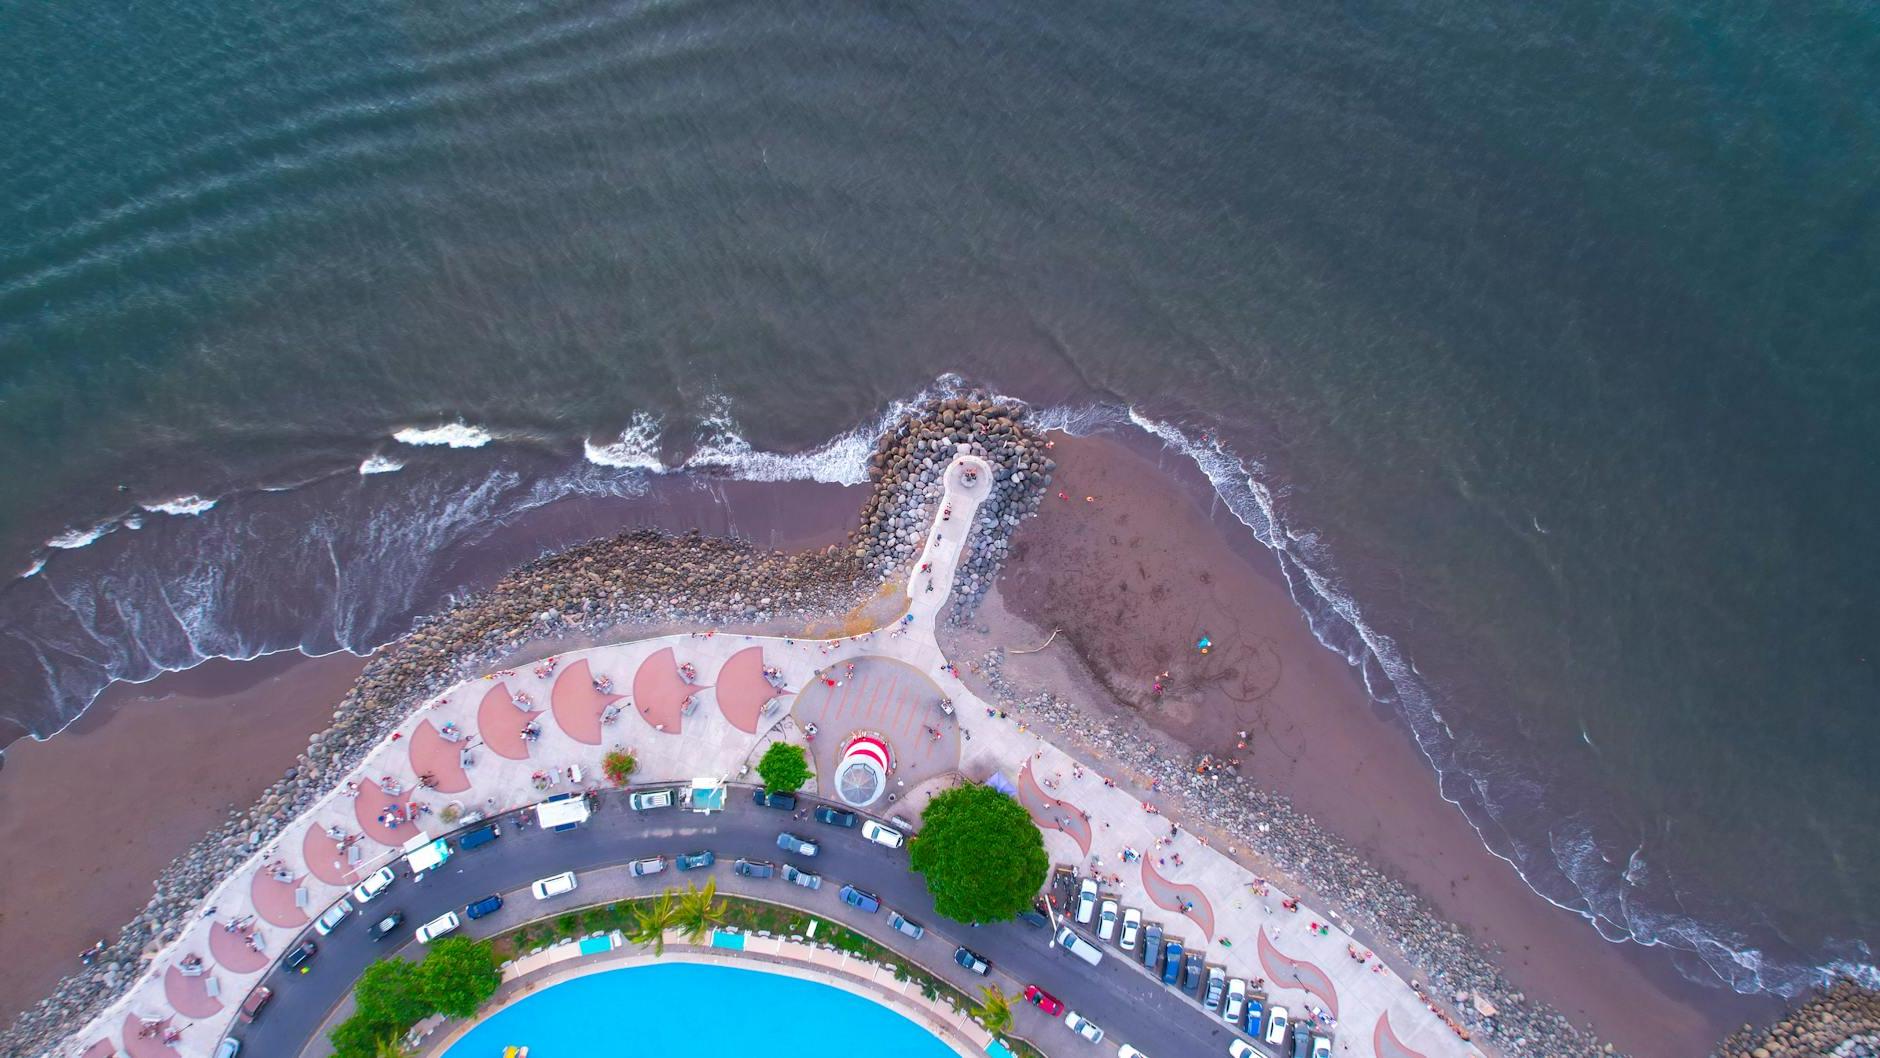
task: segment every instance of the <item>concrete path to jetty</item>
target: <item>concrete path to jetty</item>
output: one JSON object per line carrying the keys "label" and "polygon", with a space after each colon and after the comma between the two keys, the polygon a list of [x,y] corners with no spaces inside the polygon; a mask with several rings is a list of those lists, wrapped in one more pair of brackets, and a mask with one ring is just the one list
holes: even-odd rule
{"label": "concrete path to jetty", "polygon": [[[973,695],[943,656],[935,636],[970,527],[990,486],[992,467],[964,453],[952,462],[922,552],[909,571],[907,610],[892,625],[834,641],[752,636],[706,630],[580,650],[472,678],[420,706],[335,788],[213,892],[193,926],[149,960],[126,995],[65,1041],[59,1056],[133,1054],[155,1058],[210,1058],[243,998],[271,964],[351,885],[385,865],[407,875],[402,846],[566,792],[604,786],[600,761],[610,749],[629,750],[638,762],[634,783],[751,778],[756,757],[774,740],[805,744],[816,761],[816,795],[833,801],[834,760],[851,733],[884,737],[896,757],[888,796],[870,808],[882,816],[915,821],[929,796],[962,780],[1010,779],[1043,831],[1053,861],[1100,879],[1104,896],[1135,909],[1233,976],[1245,978],[1296,1019],[1317,1015],[1336,1041],[1333,1054],[1406,1058],[1477,1055],[1403,977],[1366,953],[1332,917],[1306,906],[1287,911],[1289,895],[1157,814],[1122,775],[1106,778]],[[1036,1041],[1048,1050],[1081,1047],[1060,1025],[1061,1037]],[[1106,942],[1111,959],[1131,958]]]}

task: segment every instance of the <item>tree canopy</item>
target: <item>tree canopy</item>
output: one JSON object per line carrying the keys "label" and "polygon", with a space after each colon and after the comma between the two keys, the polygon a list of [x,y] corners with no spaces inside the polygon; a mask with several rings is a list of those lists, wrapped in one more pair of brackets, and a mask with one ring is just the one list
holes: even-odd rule
{"label": "tree canopy", "polygon": [[757,770],[765,785],[767,792],[794,791],[814,776],[808,765],[805,752],[801,746],[777,741],[768,748],[759,762]]}
{"label": "tree canopy", "polygon": [[458,1019],[473,1016],[500,986],[500,968],[492,945],[463,936],[449,936],[432,942],[421,964],[392,958],[377,960],[364,971],[355,987],[355,1013],[330,1032],[336,1058],[377,1058],[411,1026],[435,1012]]}
{"label": "tree canopy", "polygon": [[972,923],[1008,920],[1029,906],[1045,882],[1048,864],[1042,836],[1023,807],[1006,795],[983,785],[966,785],[944,791],[931,800],[922,814],[923,826],[909,848],[912,869],[922,874],[939,913],[958,921]]}
{"label": "tree canopy", "polygon": [[432,1011],[454,1018],[469,1018],[494,994],[502,980],[497,958],[491,944],[460,935],[443,937],[431,943],[429,952],[421,966],[421,992]]}
{"label": "tree canopy", "polygon": [[355,987],[355,1001],[358,1014],[365,1020],[377,1026],[393,1026],[399,1031],[433,1012],[425,996],[425,988],[419,964],[393,958],[378,960],[366,968]]}

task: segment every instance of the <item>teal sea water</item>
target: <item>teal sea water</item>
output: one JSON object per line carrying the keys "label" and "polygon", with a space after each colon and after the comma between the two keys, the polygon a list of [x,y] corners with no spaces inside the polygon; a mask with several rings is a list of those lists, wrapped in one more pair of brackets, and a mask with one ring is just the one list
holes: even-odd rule
{"label": "teal sea water", "polygon": [[638,493],[658,468],[854,481],[861,441],[896,403],[964,380],[1029,400],[1062,422],[1148,424],[1203,463],[1228,504],[1273,547],[1316,629],[1412,727],[1449,795],[1534,887],[1608,935],[1673,946],[1690,976],[1741,990],[1791,991],[1833,967],[1873,975],[1880,868],[1880,696],[1875,666],[1880,519],[1880,16],[1871,4],[1166,3],[1041,6],[677,2],[213,4],[0,3],[0,564],[0,663],[11,729],[49,736],[114,678],[143,678],[211,656],[376,646],[421,612],[551,538],[597,532],[608,502]]}

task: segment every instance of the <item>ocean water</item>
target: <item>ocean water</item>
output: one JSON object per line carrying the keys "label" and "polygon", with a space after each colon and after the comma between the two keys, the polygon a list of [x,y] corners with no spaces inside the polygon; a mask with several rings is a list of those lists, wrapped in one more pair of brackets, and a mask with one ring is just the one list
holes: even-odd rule
{"label": "ocean water", "polygon": [[837,1056],[906,1056],[910,1058],[947,1058],[957,1053],[914,1021],[869,999],[814,981],[716,964],[667,963],[603,972],[572,979],[524,998],[478,1024],[444,1054],[449,1058],[492,1058],[512,1046],[528,1046],[530,1058],[590,1058],[650,1054]]}
{"label": "ocean water", "polygon": [[552,542],[559,510],[639,495],[659,473],[857,481],[869,436],[903,401],[983,383],[1081,427],[1150,428],[1197,459],[1251,531],[1272,545],[1313,625],[1409,723],[1449,795],[1533,887],[1611,937],[1672,946],[1690,976],[1745,991],[1793,991],[1833,967],[1873,976],[1880,849],[1880,696],[1874,661],[1880,518],[1880,16],[1871,5],[1271,3],[857,5],[609,2],[255,5],[74,3],[0,5],[0,526],[1,719],[41,737],[59,730],[110,680],[280,649],[370,649],[513,553]]}

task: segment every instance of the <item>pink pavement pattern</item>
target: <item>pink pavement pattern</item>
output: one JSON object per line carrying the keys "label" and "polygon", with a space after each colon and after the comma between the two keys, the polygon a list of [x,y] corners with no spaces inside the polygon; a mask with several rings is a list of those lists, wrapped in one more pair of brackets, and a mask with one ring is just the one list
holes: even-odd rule
{"label": "pink pavement pattern", "polygon": [[682,710],[686,699],[703,688],[688,683],[681,677],[675,653],[671,647],[656,651],[647,657],[636,670],[633,681],[633,697],[639,713],[652,729],[670,735],[681,735],[683,722]]}
{"label": "pink pavement pattern", "polygon": [[232,973],[244,975],[256,973],[268,966],[272,958],[264,951],[257,951],[249,942],[250,930],[229,931],[216,924],[209,932],[209,945],[210,953],[217,963]]}
{"label": "pink pavement pattern", "polygon": [[[131,1013],[125,1019],[121,1033],[123,1048],[128,1058],[180,1058],[179,1052],[173,1047],[162,1042],[161,1034],[145,1037],[140,1034],[144,1027],[143,1019]],[[173,1025],[174,1017],[164,1019],[164,1025]]]}
{"label": "pink pavement pattern", "polygon": [[366,780],[360,784],[359,791],[353,802],[356,821],[366,836],[382,844],[395,847],[401,844],[413,831],[394,829],[379,820],[381,814],[404,803],[404,795],[390,795],[376,781]]}
{"label": "pink pavement pattern", "polygon": [[716,696],[723,715],[737,729],[748,734],[756,734],[763,707],[772,699],[784,693],[771,685],[764,675],[763,647],[750,647],[733,654],[721,667],[716,678]]}
{"label": "pink pavement pattern", "polygon": [[525,760],[529,758],[528,743],[523,737],[523,731],[541,712],[519,708],[515,702],[513,692],[499,679],[484,696],[478,708],[477,726],[484,743],[491,752],[510,760]]}
{"label": "pink pavement pattern", "polygon": [[224,1003],[208,994],[209,973],[193,977],[186,975],[177,966],[172,966],[165,972],[164,983],[166,997],[174,1010],[182,1016],[193,1018],[204,1018],[211,1017],[222,1009]]}
{"label": "pink pavement pattern", "polygon": [[1028,759],[1021,770],[1016,784],[1019,794],[1018,799],[1041,829],[1061,831],[1076,841],[1083,855],[1088,856],[1092,845],[1092,832],[1084,810],[1069,802],[1052,797],[1041,788],[1032,773],[1033,763]]}
{"label": "pink pavement pattern", "polygon": [[461,764],[460,754],[465,744],[451,742],[428,720],[424,720],[414,729],[409,740],[409,758],[413,773],[418,776],[431,775],[436,781],[435,789],[442,794],[462,793],[470,789],[471,783]]}
{"label": "pink pavement pattern", "polygon": [[602,745],[602,712],[611,704],[625,697],[621,694],[600,692],[593,684],[594,677],[588,660],[582,659],[571,663],[555,681],[551,695],[551,709],[557,724],[563,732],[576,741],[589,746]]}
{"label": "pink pavement pattern", "polygon": [[1422,1053],[1412,1049],[1399,1040],[1389,1023],[1389,1010],[1379,1017],[1373,1035],[1373,1044],[1378,1058],[1427,1058]]}
{"label": "pink pavement pattern", "polygon": [[257,871],[253,877],[251,896],[255,913],[270,924],[281,927],[296,928],[306,924],[310,918],[297,906],[295,894],[300,889],[300,877],[290,882],[278,882],[266,868]]}
{"label": "pink pavement pattern", "polygon": [[330,885],[349,885],[352,881],[350,868],[346,864],[338,842],[327,836],[322,827],[316,826],[308,828],[302,846],[302,854],[310,873],[316,878]]}
{"label": "pink pavement pattern", "polygon": [[80,1058],[115,1058],[119,1052],[114,1042],[108,1038],[103,1038],[94,1043],[83,1052]]}
{"label": "pink pavement pattern", "polygon": [[1211,941],[1215,931],[1215,917],[1212,905],[1203,891],[1193,885],[1173,881],[1163,877],[1148,859],[1141,860],[1142,883],[1149,899],[1164,909],[1183,914],[1195,923],[1201,930],[1204,938]]}
{"label": "pink pavement pattern", "polygon": [[1336,990],[1329,976],[1313,963],[1285,956],[1262,931],[1259,936],[1259,952],[1261,962],[1271,982],[1276,984],[1296,986],[1318,997],[1325,1002],[1327,1010],[1336,1018],[1339,1011],[1339,1002]]}

